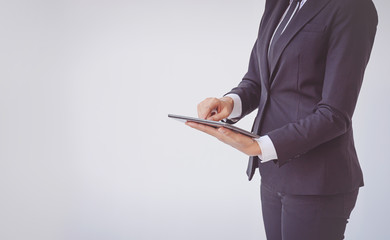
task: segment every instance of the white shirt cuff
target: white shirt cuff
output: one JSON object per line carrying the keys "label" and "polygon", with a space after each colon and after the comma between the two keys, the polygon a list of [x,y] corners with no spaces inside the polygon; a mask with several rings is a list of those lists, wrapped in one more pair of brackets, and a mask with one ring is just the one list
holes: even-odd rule
{"label": "white shirt cuff", "polygon": [[278,158],[277,155],[276,150],[272,141],[269,137],[270,136],[266,135],[259,138],[260,139],[255,139],[258,143],[262,153],[259,155],[257,156],[260,158],[261,162],[262,163],[277,159]]}
{"label": "white shirt cuff", "polygon": [[231,94],[224,95],[226,96],[224,97],[229,97],[233,99],[234,105],[231,113],[227,118],[227,119],[231,119],[238,118],[241,116],[242,112],[242,106],[241,97],[240,99],[239,95],[231,93]]}

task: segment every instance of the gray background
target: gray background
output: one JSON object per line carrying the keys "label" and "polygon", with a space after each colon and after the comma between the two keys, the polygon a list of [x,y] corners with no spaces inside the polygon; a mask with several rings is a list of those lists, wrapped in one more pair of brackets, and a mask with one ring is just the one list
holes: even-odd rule
{"label": "gray background", "polygon": [[[255,40],[264,2],[259,0],[236,1],[228,0],[154,0],[144,1],[95,0],[75,1],[14,0],[0,1],[0,239],[6,240],[119,239],[195,239],[244,239],[248,240],[265,239],[261,216],[259,196],[259,174],[249,183],[245,174],[247,156],[213,139],[166,117],[167,113],[173,113],[196,116],[196,104],[207,96],[220,96],[238,83],[246,71],[251,48]],[[365,177],[366,186],[362,189],[346,233],[347,239],[362,240],[370,239],[383,240],[390,238],[387,227],[390,211],[388,187],[390,162],[386,153],[389,148],[390,119],[388,95],[390,91],[388,59],[389,53],[389,4],[387,0],[375,0],[381,22],[354,118],[356,145]],[[237,125],[250,130],[253,114]]]}

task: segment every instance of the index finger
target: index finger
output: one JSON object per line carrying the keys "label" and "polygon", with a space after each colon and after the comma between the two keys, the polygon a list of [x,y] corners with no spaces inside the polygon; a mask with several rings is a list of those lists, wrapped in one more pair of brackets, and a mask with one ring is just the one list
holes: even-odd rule
{"label": "index finger", "polygon": [[216,98],[208,98],[198,104],[198,117],[204,119],[205,119],[208,117],[209,117],[213,110],[216,110],[218,106],[219,102]]}

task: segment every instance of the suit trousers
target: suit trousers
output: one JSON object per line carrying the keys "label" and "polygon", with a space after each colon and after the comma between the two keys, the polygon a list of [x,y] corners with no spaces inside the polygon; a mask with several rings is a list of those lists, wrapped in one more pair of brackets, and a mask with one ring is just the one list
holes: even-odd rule
{"label": "suit trousers", "polygon": [[272,188],[262,183],[261,186],[261,197],[263,218],[267,240],[339,240],[344,239],[345,228],[351,213],[355,205],[359,189],[346,193],[331,195],[294,195],[273,191]]}

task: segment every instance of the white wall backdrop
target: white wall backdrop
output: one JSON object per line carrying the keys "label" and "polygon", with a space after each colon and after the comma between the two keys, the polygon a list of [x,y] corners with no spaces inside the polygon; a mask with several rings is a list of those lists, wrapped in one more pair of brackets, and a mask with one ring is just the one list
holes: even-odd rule
{"label": "white wall backdrop", "polygon": [[[1,0],[0,6],[0,240],[114,240],[195,239],[254,240],[265,239],[261,216],[259,194],[259,174],[249,183],[245,174],[247,157],[240,153],[167,117],[171,113],[196,116],[196,104],[207,96],[220,96],[238,83],[246,71],[251,48],[255,39],[265,0],[234,1],[230,0],[129,0],[68,0],[64,1],[34,0]],[[390,239],[387,224],[390,213],[388,188],[390,163],[388,155],[390,131],[389,95],[390,87],[388,62],[390,35],[389,29],[390,19],[388,12],[390,5],[387,0],[375,0],[380,19],[376,41],[354,118],[356,145],[365,177],[366,186],[361,190],[357,205],[347,228],[346,239],[363,240],[371,239],[382,240]],[[237,124],[248,130],[251,126],[253,115]]]}

